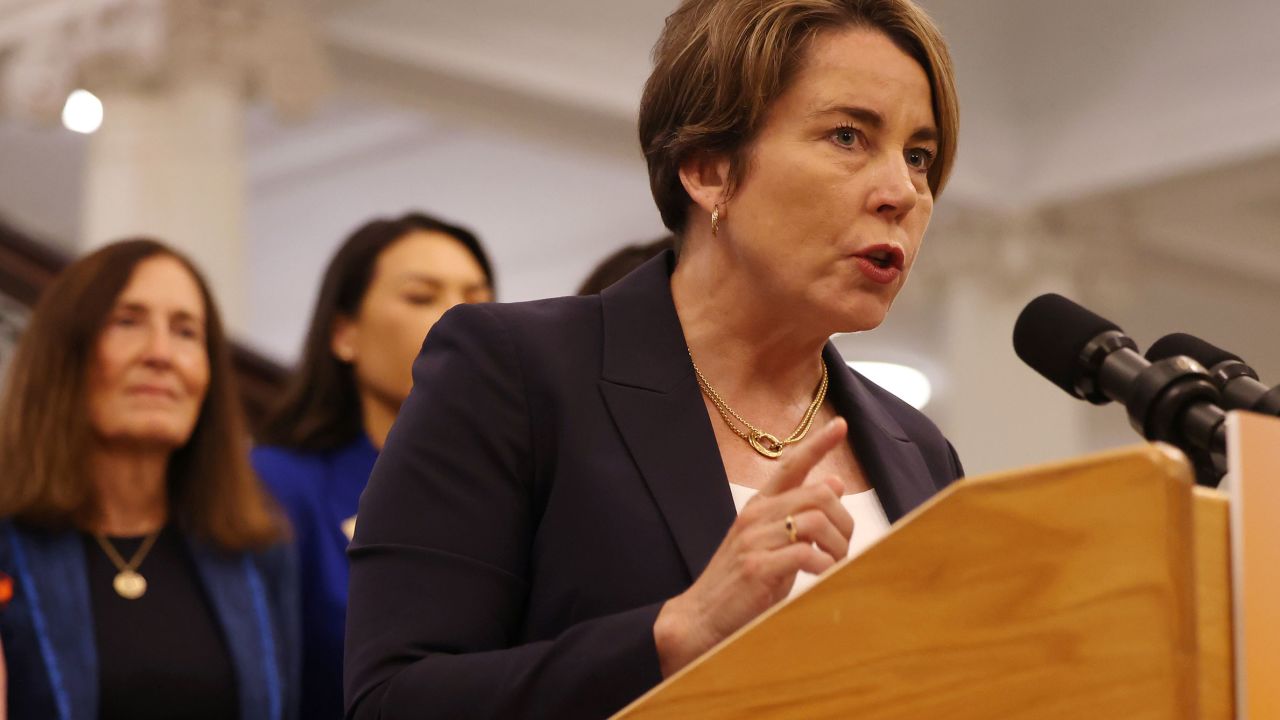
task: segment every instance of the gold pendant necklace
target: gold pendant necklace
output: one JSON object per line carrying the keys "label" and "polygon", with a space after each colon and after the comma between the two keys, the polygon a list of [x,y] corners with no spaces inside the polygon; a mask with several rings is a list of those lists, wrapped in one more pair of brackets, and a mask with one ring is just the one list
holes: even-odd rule
{"label": "gold pendant necklace", "polygon": [[[806,436],[825,398],[829,381],[826,365],[822,362],[822,376],[814,397],[799,425],[787,439],[780,439],[774,435],[760,430],[747,421],[727,404],[709,383],[693,360],[691,350],[689,350],[691,362],[700,388],[712,402],[731,431],[747,442],[757,452],[768,459],[778,459],[787,446],[800,441]],[[734,419],[746,429],[741,429],[735,424]]]}
{"label": "gold pendant necklace", "polygon": [[161,531],[157,530],[146,537],[139,548],[128,562],[124,560],[110,541],[102,533],[94,533],[94,538],[118,571],[113,580],[113,589],[124,599],[135,600],[143,596],[147,589],[147,581],[137,570],[156,541]]}

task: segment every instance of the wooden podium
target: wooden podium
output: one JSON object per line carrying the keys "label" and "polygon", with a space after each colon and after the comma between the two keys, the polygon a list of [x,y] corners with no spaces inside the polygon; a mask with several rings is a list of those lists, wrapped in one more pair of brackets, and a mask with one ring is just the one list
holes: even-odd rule
{"label": "wooden podium", "polygon": [[1092,719],[1280,720],[1280,577],[1280,420],[1234,413],[1229,421],[1233,495],[1194,487],[1191,469],[1180,452],[1166,446],[1144,445],[1022,471],[972,478],[955,484],[901,521],[876,546],[830,570],[810,591],[777,606],[619,713],[617,718],[835,718],[864,720],[1033,718]]}

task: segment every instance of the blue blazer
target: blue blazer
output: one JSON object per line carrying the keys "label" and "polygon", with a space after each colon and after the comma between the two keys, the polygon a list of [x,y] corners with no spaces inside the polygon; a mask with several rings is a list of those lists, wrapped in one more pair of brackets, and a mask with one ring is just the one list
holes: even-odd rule
{"label": "blue blazer", "polygon": [[[0,525],[0,570],[11,576],[14,587],[13,601],[0,613],[0,626],[8,672],[8,708],[11,720],[96,720],[98,716],[98,669],[83,543],[78,533],[35,531],[4,520]],[[238,683],[241,720],[291,720],[297,717],[298,669],[297,590],[295,562],[291,545],[279,545],[259,554],[228,554],[193,542],[189,544],[203,585],[225,637]]]}
{"label": "blue blazer", "polygon": [[304,452],[270,446],[255,447],[250,456],[257,473],[287,513],[293,527],[300,572],[302,645],[301,695],[301,716],[307,720],[336,720],[342,717],[342,659],[348,584],[347,537],[341,525],[356,514],[359,499],[378,454],[364,434],[344,446],[328,452]]}
{"label": "blue blazer", "polygon": [[[553,299],[519,304],[457,306],[434,326],[414,366],[414,386],[386,442],[360,503],[359,521],[352,545],[345,674],[349,718],[600,718],[609,716],[661,680],[652,627],[663,602],[685,590],[705,567],[737,516],[713,428],[697,384],[670,291],[673,256],[667,252],[597,296]],[[850,370],[830,344],[823,355],[830,374],[829,400],[849,424],[849,440],[891,520],[896,521],[963,473],[952,447],[927,417]]]}

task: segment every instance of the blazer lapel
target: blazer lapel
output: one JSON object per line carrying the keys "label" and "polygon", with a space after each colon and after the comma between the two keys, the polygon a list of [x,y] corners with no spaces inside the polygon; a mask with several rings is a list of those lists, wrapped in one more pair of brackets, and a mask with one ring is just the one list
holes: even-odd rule
{"label": "blazer lapel", "polygon": [[246,573],[243,555],[226,553],[191,541],[189,545],[205,590],[221,628],[236,674],[242,720],[273,719],[271,711],[275,704],[266,678],[274,659],[264,655],[261,639],[260,617]]}
{"label": "blazer lapel", "polygon": [[51,685],[60,686],[71,720],[93,720],[98,715],[98,666],[86,572],[86,562],[81,537],[75,532],[46,533],[18,531],[11,526],[11,541],[21,542],[22,565],[18,582],[30,582],[34,588],[33,617],[38,611],[42,626],[35,629],[43,635],[51,652],[53,668],[47,668]]}
{"label": "blazer lapel", "polygon": [[696,381],[670,291],[670,275],[675,256],[667,251],[602,293],[604,342],[601,391],[610,412],[667,525],[685,563],[691,581],[701,573],[737,516],[716,442]]}
{"label": "blazer lapel", "polygon": [[[737,516],[714,434],[696,381],[670,291],[670,275],[675,256],[667,251],[602,293],[604,342],[601,390],[612,416],[666,522],[693,580],[700,574]],[[837,412],[849,422],[850,441],[891,522],[895,522],[937,492],[919,449],[879,399],[866,386],[867,381],[851,371],[830,342],[823,351],[831,379],[830,398]]]}
{"label": "blazer lapel", "polygon": [[829,370],[831,386],[829,395],[838,413],[846,419],[849,425],[850,440],[869,482],[875,490],[890,521],[895,522],[936,493],[928,468],[917,446],[885,407],[866,386],[867,381],[849,368],[833,345],[828,343],[824,351],[824,358]]}

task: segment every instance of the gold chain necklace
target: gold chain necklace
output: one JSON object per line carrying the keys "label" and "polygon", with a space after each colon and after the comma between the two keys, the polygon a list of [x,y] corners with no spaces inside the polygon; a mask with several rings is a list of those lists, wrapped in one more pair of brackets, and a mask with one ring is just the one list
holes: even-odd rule
{"label": "gold chain necklace", "polygon": [[[824,400],[828,387],[828,373],[825,363],[822,363],[822,377],[812,401],[799,425],[788,438],[782,439],[755,427],[730,407],[710,384],[697,366],[689,349],[690,358],[700,389],[705,393],[715,406],[729,428],[760,454],[771,459],[778,459],[786,447],[803,439],[809,430]],[[734,419],[747,429],[741,429],[735,424]]]}
{"label": "gold chain necklace", "polygon": [[102,533],[94,533],[94,538],[118,571],[113,580],[113,588],[123,599],[134,600],[143,596],[147,589],[147,581],[137,570],[156,541],[160,532],[159,530],[148,535],[130,560],[126,562],[109,540]]}

